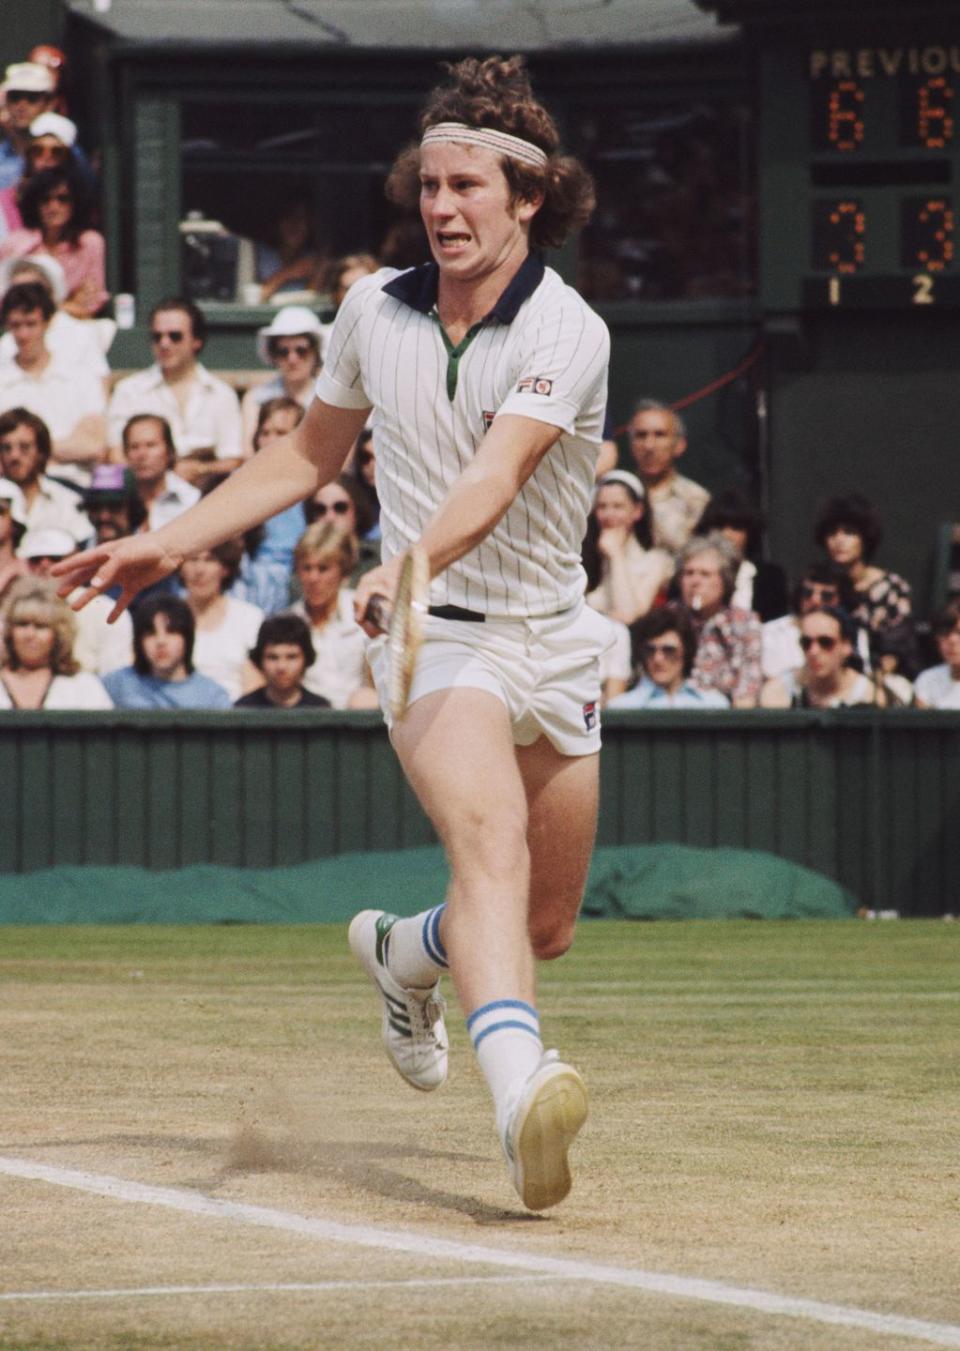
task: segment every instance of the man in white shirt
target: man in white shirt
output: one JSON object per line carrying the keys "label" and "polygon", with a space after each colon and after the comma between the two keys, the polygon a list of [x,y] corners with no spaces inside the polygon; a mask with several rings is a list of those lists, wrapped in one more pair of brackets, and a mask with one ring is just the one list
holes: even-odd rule
{"label": "man in white shirt", "polygon": [[123,426],[136,414],[151,413],[164,417],[171,427],[178,458],[176,472],[190,483],[212,476],[223,477],[242,461],[240,404],[235,391],[225,382],[212,374],[197,360],[206,340],[206,320],[201,310],[190,300],[172,297],[156,306],[150,316],[151,339],[156,359],[153,366],[118,382],[108,408],[108,439],[114,458],[121,458]]}
{"label": "man in white shirt", "polygon": [[42,418],[20,406],[0,414],[0,472],[15,483],[23,495],[28,530],[51,529],[66,531],[78,546],[89,540],[93,532],[91,522],[83,511],[79,491],[45,474],[51,453],[51,439],[49,430]]}
{"label": "man in white shirt", "polygon": [[[67,289],[63,268],[55,258],[41,253],[30,257],[9,259],[0,265],[0,297],[14,284],[36,282],[46,286],[57,308],[45,333],[45,343],[52,356],[61,364],[69,364],[72,370],[86,369],[103,383],[105,397],[109,392],[110,368],[98,338],[96,325],[76,318],[59,307],[66,297]],[[13,360],[18,352],[12,333],[4,333],[0,339],[0,362]]]}
{"label": "man in white shirt", "polygon": [[699,484],[677,473],[676,462],[686,452],[687,442],[684,425],[680,416],[666,405],[649,398],[637,403],[629,425],[630,450],[645,489],[650,510],[653,544],[677,556],[685,546],[697,525],[710,497],[709,492]]}
{"label": "man in white shirt", "polygon": [[156,414],[144,413],[131,417],[123,428],[122,439],[124,457],[136,481],[140,496],[148,511],[149,529],[157,529],[177,517],[199,500],[201,491],[174,471],[177,458],[172,431],[166,419]]}
{"label": "man in white shirt", "polygon": [[12,360],[0,361],[0,412],[22,406],[42,417],[49,429],[52,441],[52,457],[61,474],[82,485],[89,481],[90,467],[103,459],[106,452],[105,396],[102,383],[85,369],[75,370],[69,363],[55,357],[45,343],[46,331],[56,310],[49,291],[41,283],[18,283],[8,289],[0,306],[0,320],[13,337],[17,350]]}

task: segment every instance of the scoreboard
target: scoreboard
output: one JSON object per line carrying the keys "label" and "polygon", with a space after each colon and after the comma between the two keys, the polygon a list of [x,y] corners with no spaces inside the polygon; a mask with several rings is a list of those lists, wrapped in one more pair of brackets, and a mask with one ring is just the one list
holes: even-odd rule
{"label": "scoreboard", "polygon": [[960,24],[956,33],[921,42],[862,45],[799,41],[771,44],[761,54],[761,289],[766,307],[776,310],[960,306],[960,228]]}

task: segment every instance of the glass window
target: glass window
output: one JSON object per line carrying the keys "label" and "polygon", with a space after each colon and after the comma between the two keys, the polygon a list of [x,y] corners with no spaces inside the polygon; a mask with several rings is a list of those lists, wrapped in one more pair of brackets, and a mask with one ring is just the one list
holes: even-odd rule
{"label": "glass window", "polygon": [[578,105],[571,113],[574,147],[596,178],[598,206],[594,218],[581,237],[578,285],[585,298],[596,301],[630,299],[655,301],[751,295],[756,287],[756,196],[751,113],[745,101],[690,99],[679,101],[620,100],[616,105]]}

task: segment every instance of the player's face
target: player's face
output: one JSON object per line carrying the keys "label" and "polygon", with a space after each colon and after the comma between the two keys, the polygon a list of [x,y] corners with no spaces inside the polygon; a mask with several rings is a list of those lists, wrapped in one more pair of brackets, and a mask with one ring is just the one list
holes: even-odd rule
{"label": "player's face", "polygon": [[426,146],[421,152],[421,178],[420,209],[432,253],[445,279],[457,282],[476,282],[502,273],[505,285],[529,251],[528,227],[540,204],[518,201],[511,204],[509,188],[497,155],[483,147],[454,144]]}
{"label": "player's face", "polygon": [[169,466],[169,452],[160,425],[154,421],[150,420],[136,423],[128,432],[125,442],[125,456],[135,477],[139,482],[154,483],[163,477]]}
{"label": "player's face", "polygon": [[42,473],[43,460],[38,447],[34,430],[26,425],[22,425],[0,438],[0,468],[3,474],[19,486],[31,484]]}
{"label": "player's face", "polygon": [[334,603],[343,580],[342,570],[337,559],[308,556],[298,564],[297,573],[301,586],[306,607],[311,612],[326,609]]}
{"label": "player's face", "polygon": [[11,641],[19,664],[26,669],[35,670],[49,665],[55,640],[54,630],[51,626],[36,619],[24,617],[13,619],[11,625]]}
{"label": "player's face", "polygon": [[826,540],[826,548],[831,560],[846,568],[862,560],[863,554],[863,540],[859,534],[848,527],[840,526],[833,530]]}
{"label": "player's face", "polygon": [[710,616],[723,607],[723,582],[720,557],[713,550],[709,549],[695,555],[686,562],[681,573],[680,586],[683,601],[686,606],[703,616]]}
{"label": "player's face", "polygon": [[679,436],[674,418],[668,410],[650,409],[635,414],[630,425],[630,441],[632,455],[642,476],[646,479],[656,482],[668,475],[673,469],[674,462],[685,449],[686,442]]}
{"label": "player's face", "polygon": [[626,487],[614,484],[601,487],[598,492],[595,508],[596,519],[601,530],[623,528],[631,529],[643,514],[643,504],[635,501]]}
{"label": "player's face", "polygon": [[851,646],[843,637],[838,621],[830,615],[815,613],[802,617],[800,643],[805,657],[805,663],[810,677],[815,680],[829,680],[839,675],[851,653]]}
{"label": "player's face", "polygon": [[300,684],[305,668],[305,656],[299,645],[294,643],[276,643],[267,645],[264,649],[262,657],[262,671],[268,685],[279,694],[288,695]]}
{"label": "player's face", "polygon": [[173,632],[169,627],[167,616],[158,613],[154,619],[153,630],[142,638],[143,650],[151,669],[151,673],[155,678],[164,680],[181,679],[186,675],[185,660],[185,639],[182,634]]}

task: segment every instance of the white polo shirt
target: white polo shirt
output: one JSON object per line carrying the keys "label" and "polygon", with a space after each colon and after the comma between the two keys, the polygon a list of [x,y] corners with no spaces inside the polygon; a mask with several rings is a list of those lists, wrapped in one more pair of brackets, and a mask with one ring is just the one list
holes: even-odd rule
{"label": "white polo shirt", "polygon": [[148,517],[148,525],[151,530],[157,530],[182,514],[200,500],[201,494],[198,489],[173,471],[166,471],[163,490],[149,506]]}
{"label": "white polo shirt", "polygon": [[102,380],[88,368],[74,368],[61,358],[51,355],[51,360],[40,374],[28,373],[21,368],[15,358],[0,361],[0,413],[20,406],[42,418],[49,430],[54,444],[68,438],[82,417],[104,414],[106,403]]}
{"label": "white polo shirt", "polygon": [[384,559],[397,555],[417,539],[448,490],[474,456],[494,418],[501,413],[517,414],[561,428],[561,434],[490,535],[431,583],[431,604],[453,604],[496,616],[547,616],[569,608],[583,596],[585,579],[579,556],[593,489],[594,467],[602,437],[609,351],[607,326],[559,276],[530,254],[492,310],[453,350],[436,314],[438,270],[433,263],[401,273],[387,268],[352,285],[338,313],[316,388],[319,398],[337,407],[372,408]]}
{"label": "white polo shirt", "polygon": [[213,375],[201,364],[197,363],[184,412],[157,364],[117,382],[110,401],[108,411],[108,441],[111,446],[121,446],[123,426],[135,414],[148,413],[164,417],[170,425],[178,456],[185,457],[197,451],[213,447],[217,459],[241,457],[241,421],[239,401],[235,392],[226,382]]}

